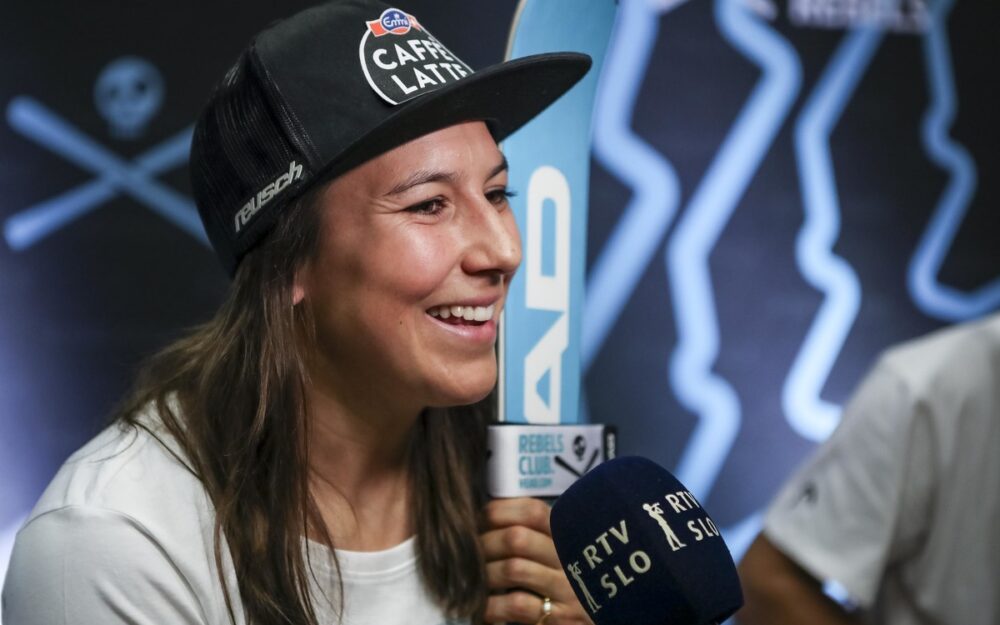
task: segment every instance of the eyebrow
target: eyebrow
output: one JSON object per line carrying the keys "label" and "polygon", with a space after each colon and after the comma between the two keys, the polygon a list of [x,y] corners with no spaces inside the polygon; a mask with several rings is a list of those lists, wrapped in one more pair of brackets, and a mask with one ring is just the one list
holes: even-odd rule
{"label": "eyebrow", "polygon": [[[457,176],[452,172],[435,171],[423,169],[419,169],[403,181],[396,185],[385,194],[387,196],[399,195],[416,186],[429,183],[438,182],[455,183]],[[491,179],[509,168],[508,162],[505,156],[501,155],[501,160],[487,175],[486,180]]]}

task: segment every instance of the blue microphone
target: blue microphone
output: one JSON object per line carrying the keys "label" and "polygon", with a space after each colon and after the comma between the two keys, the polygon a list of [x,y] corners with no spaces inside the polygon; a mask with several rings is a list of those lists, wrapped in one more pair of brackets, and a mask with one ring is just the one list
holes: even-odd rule
{"label": "blue microphone", "polygon": [[671,474],[648,459],[637,457],[622,457],[602,463],[578,480],[555,502],[551,514],[551,529],[558,555],[579,600],[596,625],[708,625],[724,621],[743,605],[743,597],[733,559],[717,527],[693,495]]}

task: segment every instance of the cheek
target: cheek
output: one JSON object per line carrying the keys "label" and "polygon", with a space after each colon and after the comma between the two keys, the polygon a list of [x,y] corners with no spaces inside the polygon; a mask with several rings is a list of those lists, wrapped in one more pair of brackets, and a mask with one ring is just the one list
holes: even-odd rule
{"label": "cheek", "polygon": [[458,262],[454,251],[454,247],[446,236],[418,229],[381,250],[379,261],[372,268],[375,274],[370,277],[409,300],[419,300],[431,295],[446,279]]}

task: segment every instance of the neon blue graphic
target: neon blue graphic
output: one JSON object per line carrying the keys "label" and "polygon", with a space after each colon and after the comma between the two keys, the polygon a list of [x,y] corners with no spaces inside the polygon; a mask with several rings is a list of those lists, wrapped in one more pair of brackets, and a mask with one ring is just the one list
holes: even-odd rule
{"label": "neon blue graphic", "polygon": [[12,100],[7,110],[7,120],[13,128],[30,139],[99,176],[96,180],[11,216],[4,224],[4,235],[12,249],[21,250],[111,198],[121,191],[126,193],[206,245],[208,241],[194,205],[189,198],[155,181],[151,176],[186,162],[192,129],[186,129],[140,157],[133,163],[127,163],[85,135],[40,103],[24,95]]}
{"label": "neon blue graphic", "polygon": [[819,397],[824,385],[850,331],[860,306],[861,290],[859,280],[849,263],[831,252],[840,231],[840,214],[835,178],[829,148],[829,137],[872,59],[884,35],[883,29],[864,25],[845,35],[804,106],[795,127],[795,145],[805,217],[796,242],[796,256],[800,271],[809,284],[823,293],[823,300],[782,388],[782,402],[787,421],[798,434],[812,441],[823,441],[840,421],[840,407]]}
{"label": "neon blue graphic", "polygon": [[801,69],[798,57],[792,46],[752,13],[741,0],[716,0],[715,17],[721,33],[733,47],[761,68],[763,74],[696,190],[669,242],[666,258],[679,341],[670,361],[670,378],[675,393],[682,404],[698,416],[699,421],[678,465],[677,475],[699,498],[706,498],[711,490],[739,430],[741,419],[740,399],[728,382],[711,371],[719,351],[719,330],[712,289],[709,257],[746,188],[772,143],[799,91],[801,80]]}
{"label": "neon blue graphic", "polygon": [[581,349],[581,361],[584,372],[589,368],[660,244],[676,212],[679,201],[680,185],[674,169],[664,157],[631,130],[631,120],[637,95],[641,87],[658,31],[658,16],[648,0],[626,0],[621,4],[613,38],[608,50],[605,72],[602,76],[595,106],[593,151],[597,160],[631,190],[632,197],[591,268],[585,295]]}
{"label": "neon blue graphic", "polygon": [[931,160],[949,173],[950,177],[929,223],[911,260],[907,280],[911,296],[919,308],[927,314],[948,321],[957,321],[981,316],[1000,305],[1000,276],[968,294],[938,282],[937,276],[975,192],[977,177],[975,163],[966,150],[948,136],[957,108],[947,29],[947,19],[954,2],[950,0],[941,0],[932,9],[929,28],[924,37],[925,62],[928,70],[931,105],[923,121],[922,136],[926,151]]}
{"label": "neon blue graphic", "polygon": [[99,74],[94,89],[94,102],[98,111],[109,124],[109,132],[118,139],[136,139],[142,135],[148,123],[161,108],[165,90],[162,75],[152,63],[139,57],[125,56],[112,61]]}

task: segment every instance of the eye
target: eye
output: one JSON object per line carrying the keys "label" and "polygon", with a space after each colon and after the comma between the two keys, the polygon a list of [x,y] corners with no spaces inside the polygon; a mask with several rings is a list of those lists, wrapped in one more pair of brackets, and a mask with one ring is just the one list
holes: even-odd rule
{"label": "eye", "polygon": [[503,188],[488,191],[486,194],[487,199],[493,204],[499,206],[506,205],[509,199],[516,196],[516,192]]}
{"label": "eye", "polygon": [[404,209],[407,212],[424,215],[434,215],[439,213],[445,208],[445,200],[439,196],[431,199],[408,207]]}

